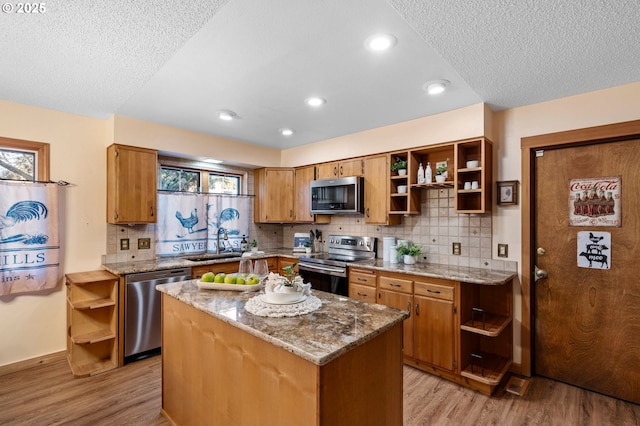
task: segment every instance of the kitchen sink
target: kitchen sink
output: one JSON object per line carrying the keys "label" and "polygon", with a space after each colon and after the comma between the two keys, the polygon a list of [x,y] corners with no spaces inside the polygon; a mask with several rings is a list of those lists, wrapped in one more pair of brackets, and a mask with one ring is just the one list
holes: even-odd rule
{"label": "kitchen sink", "polygon": [[241,257],[241,253],[237,252],[225,252],[227,253],[211,254],[194,257],[185,257],[185,261],[186,260],[193,262],[201,262],[214,260],[228,258],[237,258]]}

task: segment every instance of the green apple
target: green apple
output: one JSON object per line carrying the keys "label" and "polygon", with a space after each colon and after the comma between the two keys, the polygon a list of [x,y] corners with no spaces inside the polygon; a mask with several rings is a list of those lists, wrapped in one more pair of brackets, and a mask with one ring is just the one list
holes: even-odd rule
{"label": "green apple", "polygon": [[219,273],[215,275],[214,282],[217,283],[224,283],[225,281],[226,274],[222,273]]}
{"label": "green apple", "polygon": [[255,285],[260,283],[260,278],[254,275],[252,275],[247,279],[246,283],[249,285]]}
{"label": "green apple", "polygon": [[227,284],[235,284],[236,282],[236,276],[232,275],[226,275],[224,278],[224,283]]}
{"label": "green apple", "polygon": [[245,278],[241,277],[243,276],[238,276],[236,279],[236,284],[245,284]]}
{"label": "green apple", "polygon": [[202,275],[201,280],[203,282],[214,282],[215,276],[216,275],[212,272],[206,272],[206,273]]}

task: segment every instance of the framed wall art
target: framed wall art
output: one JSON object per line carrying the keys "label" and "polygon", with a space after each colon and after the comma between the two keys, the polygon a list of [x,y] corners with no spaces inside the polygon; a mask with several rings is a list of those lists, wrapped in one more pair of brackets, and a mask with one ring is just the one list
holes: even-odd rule
{"label": "framed wall art", "polygon": [[497,205],[518,205],[518,180],[513,180],[511,181],[505,181],[497,182]]}

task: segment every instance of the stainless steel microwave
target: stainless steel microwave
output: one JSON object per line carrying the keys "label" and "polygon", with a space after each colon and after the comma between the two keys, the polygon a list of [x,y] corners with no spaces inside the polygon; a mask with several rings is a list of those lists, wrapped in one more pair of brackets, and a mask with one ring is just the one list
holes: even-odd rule
{"label": "stainless steel microwave", "polygon": [[311,209],[311,213],[316,214],[350,214],[363,213],[364,205],[364,181],[363,177],[353,176],[341,178],[316,180],[310,182]]}

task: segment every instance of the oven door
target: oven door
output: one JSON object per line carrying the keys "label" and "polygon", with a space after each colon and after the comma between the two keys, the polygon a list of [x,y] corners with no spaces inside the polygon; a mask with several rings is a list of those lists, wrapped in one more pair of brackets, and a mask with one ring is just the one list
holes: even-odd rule
{"label": "oven door", "polygon": [[298,265],[299,272],[305,282],[311,283],[311,287],[318,290],[341,295],[348,296],[348,285],[347,268],[321,264],[300,262]]}

